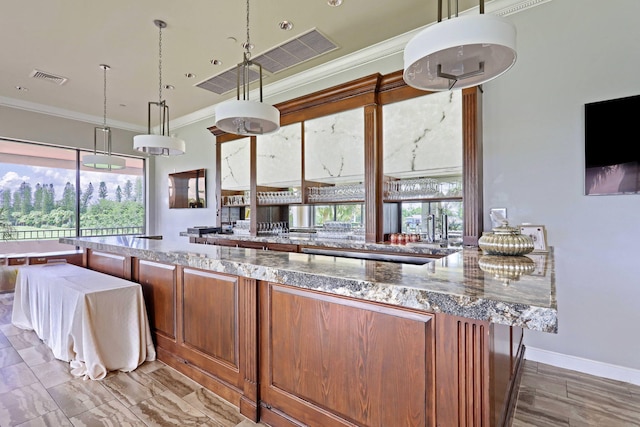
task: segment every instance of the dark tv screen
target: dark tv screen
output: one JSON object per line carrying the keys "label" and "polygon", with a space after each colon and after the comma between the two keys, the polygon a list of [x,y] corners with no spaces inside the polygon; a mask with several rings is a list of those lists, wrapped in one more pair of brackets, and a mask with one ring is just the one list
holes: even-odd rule
{"label": "dark tv screen", "polygon": [[640,121],[640,95],[585,104],[585,194],[589,195],[612,194],[640,194],[640,147],[639,128],[635,128],[636,120]]}

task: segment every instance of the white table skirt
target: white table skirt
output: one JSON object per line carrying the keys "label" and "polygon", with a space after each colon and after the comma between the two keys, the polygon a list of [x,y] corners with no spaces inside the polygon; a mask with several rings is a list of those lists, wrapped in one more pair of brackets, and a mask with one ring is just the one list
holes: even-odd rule
{"label": "white table skirt", "polygon": [[52,350],[57,359],[71,362],[72,374],[93,379],[103,379],[109,371],[119,370],[126,372],[134,370],[145,361],[155,360],[156,354],[150,331],[142,290],[139,284],[69,264],[45,264],[20,267],[17,276],[12,317],[12,323],[19,328],[33,330]]}

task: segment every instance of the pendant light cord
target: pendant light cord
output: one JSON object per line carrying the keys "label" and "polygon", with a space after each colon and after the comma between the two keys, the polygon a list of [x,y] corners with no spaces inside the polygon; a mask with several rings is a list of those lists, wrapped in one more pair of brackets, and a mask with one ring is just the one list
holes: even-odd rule
{"label": "pendant light cord", "polygon": [[106,128],[107,126],[106,118],[107,116],[107,80],[106,76],[108,67],[106,66],[102,66],[103,70],[103,82],[104,80],[103,88],[103,96],[104,100],[103,105],[103,127]]}
{"label": "pendant light cord", "polygon": [[[159,98],[158,105],[160,106],[162,103],[162,31],[163,25],[158,25],[159,31],[159,60],[158,64],[159,76]],[[162,108],[159,108],[159,123],[162,123]]]}
{"label": "pendant light cord", "polygon": [[251,55],[250,50],[252,48],[250,40],[250,29],[249,31],[250,23],[249,0],[247,0],[246,3],[246,36],[245,51],[246,49],[245,56],[246,60],[249,60]]}

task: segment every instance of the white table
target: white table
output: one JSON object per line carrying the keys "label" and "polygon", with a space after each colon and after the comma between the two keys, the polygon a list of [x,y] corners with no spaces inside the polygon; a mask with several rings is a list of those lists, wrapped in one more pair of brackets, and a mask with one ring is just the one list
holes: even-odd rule
{"label": "white table", "polygon": [[12,319],[12,323],[19,328],[33,330],[52,350],[57,359],[71,362],[72,374],[101,380],[110,371],[118,370],[126,372],[134,370],[145,361],[155,360],[156,354],[151,335],[141,286],[136,283],[73,265],[61,263],[25,266],[19,269],[16,283]]}

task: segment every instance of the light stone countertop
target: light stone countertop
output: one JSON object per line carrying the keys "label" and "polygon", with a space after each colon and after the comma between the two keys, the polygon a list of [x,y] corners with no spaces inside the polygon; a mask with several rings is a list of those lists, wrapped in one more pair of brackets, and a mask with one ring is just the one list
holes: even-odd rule
{"label": "light stone countertop", "polygon": [[354,259],[339,257],[247,249],[188,243],[183,238],[156,240],[125,236],[108,237],[60,238],[61,243],[148,260],[180,265],[277,283],[409,308],[442,313],[545,332],[557,332],[557,309],[553,252],[530,256],[536,260],[536,269],[531,275],[524,275],[506,285],[500,280],[481,270],[477,263],[483,252],[476,248],[467,248],[423,265]]}

